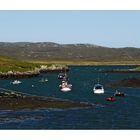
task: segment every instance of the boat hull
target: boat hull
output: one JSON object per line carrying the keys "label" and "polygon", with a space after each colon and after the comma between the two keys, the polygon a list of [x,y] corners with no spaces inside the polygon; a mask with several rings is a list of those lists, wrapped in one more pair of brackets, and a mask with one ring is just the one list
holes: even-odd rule
{"label": "boat hull", "polygon": [[123,97],[125,96],[124,93],[118,93],[114,94],[114,96]]}
{"label": "boat hull", "polygon": [[106,97],[106,101],[115,101],[117,99],[108,97],[107,99]]}
{"label": "boat hull", "polygon": [[59,89],[63,92],[67,92],[71,91],[71,88],[66,87],[64,88]]}
{"label": "boat hull", "polygon": [[96,84],[93,89],[94,94],[103,94],[104,93],[104,89],[102,85],[100,84]]}
{"label": "boat hull", "polygon": [[16,85],[18,85],[22,83],[23,82],[19,81],[15,80],[16,81],[11,82],[11,84]]}
{"label": "boat hull", "polygon": [[93,90],[94,94],[104,94],[104,90],[103,89],[99,89],[97,90],[95,89]]}

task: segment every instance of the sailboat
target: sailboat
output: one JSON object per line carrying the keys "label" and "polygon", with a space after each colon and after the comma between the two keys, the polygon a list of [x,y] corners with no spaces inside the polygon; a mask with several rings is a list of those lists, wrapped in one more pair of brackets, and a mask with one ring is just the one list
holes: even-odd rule
{"label": "sailboat", "polygon": [[68,84],[68,82],[66,81],[62,81],[62,82],[59,86],[60,90],[63,92],[68,92],[72,90],[72,84]]}
{"label": "sailboat", "polygon": [[68,80],[67,82],[68,78],[68,77],[65,70],[64,76],[62,78],[61,85],[60,83],[59,87],[62,92],[68,92],[72,90],[72,84],[68,84]]}
{"label": "sailboat", "polygon": [[104,93],[104,89],[103,85],[99,84],[99,80],[98,78],[98,83],[94,85],[94,86],[93,90],[94,94],[103,94]]}

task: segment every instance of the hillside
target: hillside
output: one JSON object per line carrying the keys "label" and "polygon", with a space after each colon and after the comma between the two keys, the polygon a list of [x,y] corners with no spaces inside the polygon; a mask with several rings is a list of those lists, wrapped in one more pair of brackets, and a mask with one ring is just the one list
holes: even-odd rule
{"label": "hillside", "polygon": [[36,64],[24,61],[17,60],[12,58],[6,57],[4,57],[0,56],[0,72],[2,72],[15,71],[22,72],[31,71],[35,69],[35,68],[40,66],[40,65],[36,63]]}
{"label": "hillside", "polygon": [[70,60],[83,60],[102,61],[135,61],[133,60],[138,61],[140,60],[140,49],[138,48],[127,48],[129,47],[123,48],[109,48],[101,46],[89,44],[60,44],[49,42],[41,42],[33,43],[27,42],[7,43],[1,42],[0,45],[0,55],[2,55],[16,58],[24,60]]}

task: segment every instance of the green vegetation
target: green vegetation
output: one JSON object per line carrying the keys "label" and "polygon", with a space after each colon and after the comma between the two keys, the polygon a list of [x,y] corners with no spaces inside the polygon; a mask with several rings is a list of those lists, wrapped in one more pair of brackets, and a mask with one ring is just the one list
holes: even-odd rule
{"label": "green vegetation", "polygon": [[135,68],[136,71],[140,71],[140,66],[139,66]]}
{"label": "green vegetation", "polygon": [[85,59],[81,60],[76,60],[64,59],[66,60],[62,59],[50,59],[46,60],[32,61],[30,61],[31,63],[44,64],[50,65],[54,64],[67,65],[139,65],[140,63],[140,61],[104,61],[88,60],[83,60]]}
{"label": "green vegetation", "polygon": [[43,61],[52,59],[57,60],[67,60],[71,61],[75,60],[80,61],[90,61],[90,64],[92,60],[96,62],[93,63],[100,62],[109,62],[109,63],[113,61],[119,63],[120,63],[124,61],[132,61],[132,63],[135,63],[136,61],[140,61],[140,48],[127,47],[123,48],[110,48],[92,44],[59,44],[51,42],[38,42],[34,43],[30,42],[22,42],[12,43],[0,42],[0,54],[11,57],[17,58],[21,60],[25,60],[38,61],[38,60]]}
{"label": "green vegetation", "polygon": [[23,72],[30,71],[35,69],[35,67],[39,67],[41,65],[37,63],[25,62],[27,61],[22,61],[15,59],[7,57],[0,56],[0,72],[16,71]]}
{"label": "green vegetation", "polygon": [[[35,69],[35,68],[39,68],[41,64],[42,65],[48,65],[46,66],[50,67],[54,64],[63,65],[127,65],[131,64],[135,65],[136,63],[136,65],[140,64],[140,61],[100,61],[92,60],[88,60],[82,59],[84,60],[79,59],[81,60],[67,59],[51,59],[35,61],[36,60],[32,61],[25,61],[12,58],[3,56],[0,56],[0,72],[17,71],[22,72],[31,71]],[[136,67],[135,71],[136,70],[139,70],[140,72],[140,67]]]}

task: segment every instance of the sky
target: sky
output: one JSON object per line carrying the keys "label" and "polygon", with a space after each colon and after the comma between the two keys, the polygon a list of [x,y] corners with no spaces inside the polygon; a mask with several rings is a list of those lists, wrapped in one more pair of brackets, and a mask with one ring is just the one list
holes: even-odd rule
{"label": "sky", "polygon": [[95,44],[104,46],[109,47],[140,47],[140,11],[96,11],[91,11],[0,11],[0,42],[51,42],[67,44],[80,43],[84,43]]}

